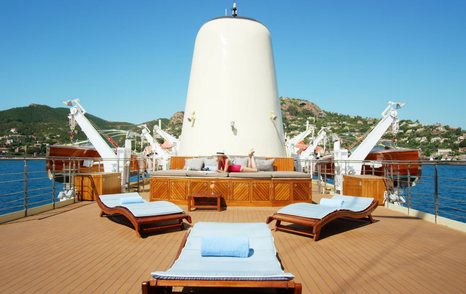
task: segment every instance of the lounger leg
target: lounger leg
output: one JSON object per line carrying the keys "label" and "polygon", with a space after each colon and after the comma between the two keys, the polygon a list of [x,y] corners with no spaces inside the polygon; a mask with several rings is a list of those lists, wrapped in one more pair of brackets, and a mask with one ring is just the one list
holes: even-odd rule
{"label": "lounger leg", "polygon": [[272,222],[274,220],[272,216],[269,216],[266,221],[266,224],[268,224]]}
{"label": "lounger leg", "polygon": [[153,287],[150,287],[149,281],[144,281],[141,286],[142,288],[142,293],[144,294],[148,294],[153,293],[152,288]]}
{"label": "lounger leg", "polygon": [[371,223],[374,223],[374,220],[371,214],[370,215],[369,213],[368,218]]}
{"label": "lounger leg", "polygon": [[290,293],[299,294],[303,293],[302,292],[302,284],[300,283],[296,283],[295,286],[294,291],[291,291],[290,289]]}
{"label": "lounger leg", "polygon": [[151,286],[149,281],[144,281],[142,284],[142,293],[144,294],[148,294],[167,293],[172,293],[173,289],[172,287],[163,287]]}
{"label": "lounger leg", "polygon": [[184,226],[183,219],[179,219],[178,222],[179,225],[180,227],[181,232],[184,228]]}
{"label": "lounger leg", "polygon": [[314,241],[317,241],[319,239],[320,233],[320,228],[315,229],[317,228],[315,227],[314,226],[313,233],[313,237]]}
{"label": "lounger leg", "polygon": [[280,220],[276,220],[275,229],[275,231],[278,231],[281,225],[281,221]]}
{"label": "lounger leg", "polygon": [[137,236],[140,238],[142,238],[142,236],[140,230],[141,229],[139,225],[139,224],[136,223],[134,226],[135,231]]}

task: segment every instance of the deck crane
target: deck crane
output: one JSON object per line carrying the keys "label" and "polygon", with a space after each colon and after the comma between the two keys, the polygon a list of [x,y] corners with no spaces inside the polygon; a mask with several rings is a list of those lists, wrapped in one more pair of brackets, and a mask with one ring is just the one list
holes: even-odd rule
{"label": "deck crane", "polygon": [[312,124],[311,126],[307,120],[306,125],[306,127],[305,131],[304,131],[287,141],[286,145],[287,149],[288,155],[291,156],[295,155],[295,145],[302,141],[308,136],[309,136],[311,133],[313,137],[315,130],[315,128]]}
{"label": "deck crane", "polygon": [[[311,143],[299,156],[298,164],[296,165],[296,169],[299,171],[307,170],[307,172],[311,173],[312,175],[314,166],[312,161],[316,159],[314,155],[314,152],[318,145],[323,141],[324,141],[324,147],[327,136],[326,128],[322,127],[319,131],[317,135],[312,141]],[[302,166],[302,162],[304,162],[304,166]]]}
{"label": "deck crane", "polygon": [[340,141],[335,142],[334,149],[335,171],[335,189],[341,191],[342,185],[342,178],[344,174],[356,175],[360,175],[363,163],[363,162],[370,152],[391,125],[394,134],[398,131],[398,111],[406,104],[402,102],[395,102],[389,101],[385,110],[381,113],[382,118],[379,122],[358,146],[348,157],[348,151],[345,149],[340,149]]}
{"label": "deck crane", "polygon": [[178,139],[172,135],[165,131],[161,128],[161,120],[159,120],[159,125],[154,125],[153,130],[154,135],[156,133],[161,136],[164,140],[169,142],[173,147],[172,148],[172,155],[176,155],[178,150],[179,144],[179,139]]}
{"label": "deck crane", "polygon": [[[157,160],[162,169],[165,170],[168,168],[168,161],[170,157],[170,156],[160,145],[153,137],[150,133],[150,132],[146,125],[140,125],[141,130],[141,134],[150,145],[152,148],[153,152],[155,152],[153,158]],[[155,168],[155,165],[152,165],[153,168]]]}
{"label": "deck crane", "polygon": [[316,137],[316,138],[313,139],[312,142],[305,151],[301,153],[300,158],[302,160],[312,159],[314,152],[316,148],[321,142],[326,140],[327,136],[326,128],[324,127],[320,129]]}
{"label": "deck crane", "polygon": [[96,149],[103,160],[104,172],[120,172],[122,175],[121,179],[122,183],[122,188],[129,176],[129,167],[131,152],[131,141],[126,139],[124,148],[119,147],[115,150],[109,146],[87,118],[85,116],[86,111],[82,106],[79,99],[73,99],[71,100],[64,101],[64,104],[70,107],[69,119],[78,123],[81,129],[85,134],[90,142]]}

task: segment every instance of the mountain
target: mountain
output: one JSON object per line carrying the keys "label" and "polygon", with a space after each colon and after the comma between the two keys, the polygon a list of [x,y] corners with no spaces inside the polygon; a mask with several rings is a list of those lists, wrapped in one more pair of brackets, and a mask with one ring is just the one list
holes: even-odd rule
{"label": "mountain", "polygon": [[[0,111],[0,150],[7,154],[21,154],[25,152],[43,154],[46,144],[59,144],[70,143],[70,131],[68,119],[69,108],[52,108],[46,105],[32,104],[26,107],[21,107]],[[315,104],[307,100],[297,98],[281,97],[280,102],[285,133],[290,138],[305,130],[307,122],[316,127],[316,133],[323,127],[327,128],[328,132],[338,135],[343,147],[350,148],[360,141],[366,133],[376,125],[380,118],[364,118],[360,116],[352,116],[325,111]],[[386,142],[407,148],[421,148],[424,155],[430,156],[434,154],[440,149],[451,149],[452,155],[457,155],[466,151],[466,133],[460,128],[452,128],[440,124],[432,125],[422,125],[417,121],[401,120],[399,124],[399,131],[396,136],[387,131],[383,138]],[[125,131],[130,130],[136,132],[140,131],[137,125],[125,122],[111,122],[87,113],[86,117],[93,123],[98,130],[122,130],[122,136],[113,139],[121,144],[125,136]],[[184,112],[177,112],[170,118],[155,119],[145,123],[151,131],[154,125],[160,122],[163,129],[178,137],[181,133]],[[77,126],[72,141],[78,141],[87,139]],[[36,146],[31,149],[23,146]]]}
{"label": "mountain", "polygon": [[[32,136],[36,137],[38,141],[51,140],[57,143],[66,143],[67,137],[69,138],[70,131],[68,119],[69,109],[64,107],[54,108],[44,105],[32,104],[26,107],[13,108],[8,110],[0,111],[0,136],[15,134],[26,136]],[[95,125],[97,129],[128,129],[134,127],[134,124],[123,122],[110,122],[88,113],[87,112],[86,117]],[[85,135],[79,133],[76,139],[85,139]]]}

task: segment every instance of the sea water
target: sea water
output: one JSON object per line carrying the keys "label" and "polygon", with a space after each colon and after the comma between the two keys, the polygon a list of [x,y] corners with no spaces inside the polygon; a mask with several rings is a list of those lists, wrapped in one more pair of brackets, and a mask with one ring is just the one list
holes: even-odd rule
{"label": "sea water", "polygon": [[[48,178],[46,169],[45,160],[16,160],[2,159],[0,162],[0,215],[10,213],[16,211],[24,210],[26,206],[30,208],[48,204],[59,201],[58,194],[63,188],[63,183],[54,182]],[[55,193],[53,193],[54,187],[55,184]],[[26,201],[24,195],[27,195]]]}
{"label": "sea water", "polygon": [[[450,219],[466,222],[466,165],[446,164],[440,164],[436,165],[427,163],[422,165],[422,175],[413,187],[406,188],[401,191],[406,201],[409,202],[411,208],[432,214],[435,214],[436,204],[436,196],[437,194],[437,205],[439,215]],[[407,202],[404,206],[408,206]]]}

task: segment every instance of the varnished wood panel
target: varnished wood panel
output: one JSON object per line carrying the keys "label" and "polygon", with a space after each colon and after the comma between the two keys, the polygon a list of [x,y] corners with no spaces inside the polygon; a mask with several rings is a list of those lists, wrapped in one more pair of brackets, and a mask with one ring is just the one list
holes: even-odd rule
{"label": "varnished wood panel", "polygon": [[188,188],[188,180],[183,178],[181,179],[175,178],[177,179],[170,179],[169,183],[170,187],[170,199],[179,200],[187,200]]}
{"label": "varnished wood panel", "polygon": [[213,192],[221,195],[227,205],[234,205],[255,206],[267,205],[278,206],[301,201],[311,201],[312,197],[311,193],[312,185],[311,179],[280,179],[282,180],[263,179],[214,178],[165,177],[152,177],[151,182],[150,197],[151,201],[157,200],[168,199],[179,204],[187,203],[188,195],[193,194],[211,193],[211,184],[213,184]]}
{"label": "varnished wood panel", "polygon": [[210,188],[210,183],[209,182],[204,180],[200,180],[190,179],[189,182],[189,191],[188,189],[189,194],[206,194],[210,192],[212,192]]}
{"label": "varnished wood panel", "polygon": [[270,181],[255,181],[252,185],[251,202],[257,201],[270,201],[271,199],[271,185]]}
{"label": "varnished wood panel", "polygon": [[287,200],[287,201],[292,199],[292,187],[293,183],[291,182],[281,180],[279,181],[273,181],[274,200],[281,201]]}
{"label": "varnished wood panel", "polygon": [[[274,158],[274,170],[277,171],[293,171],[294,169],[294,162],[293,158]],[[272,158],[267,158],[270,159]]]}
{"label": "varnished wood panel", "polygon": [[222,197],[222,198],[226,200],[227,198],[231,193],[231,185],[229,180],[221,179],[217,179],[214,181],[210,181],[211,183],[213,182],[214,184],[214,190],[213,188],[214,193],[220,194]]}
{"label": "varnished wood panel", "polygon": [[355,196],[372,197],[378,199],[379,205],[384,205],[384,194],[386,190],[386,182],[384,177],[366,175],[352,176],[343,176],[343,194],[348,195]]}
{"label": "varnished wood panel", "polygon": [[293,183],[293,200],[296,201],[302,201],[307,202],[312,201],[312,183],[308,181],[297,181]]}
{"label": "varnished wood panel", "polygon": [[189,158],[193,158],[192,157],[176,156],[172,156],[170,159],[170,169],[179,170],[179,169],[183,169],[185,164],[185,159]]}
{"label": "varnished wood panel", "polygon": [[89,200],[94,201],[99,195],[106,194],[112,194],[121,192],[121,173],[87,173],[85,174],[80,174],[76,176],[76,184],[78,199],[81,200]]}
{"label": "varnished wood panel", "polygon": [[232,191],[231,198],[229,198],[229,200],[242,201],[250,201],[250,182],[242,180],[241,181],[235,180],[233,185],[232,187]]}
{"label": "varnished wood panel", "polygon": [[158,200],[168,200],[170,195],[169,190],[169,180],[166,178],[162,178],[154,179],[156,178],[151,178],[150,183],[150,199],[151,201]]}

